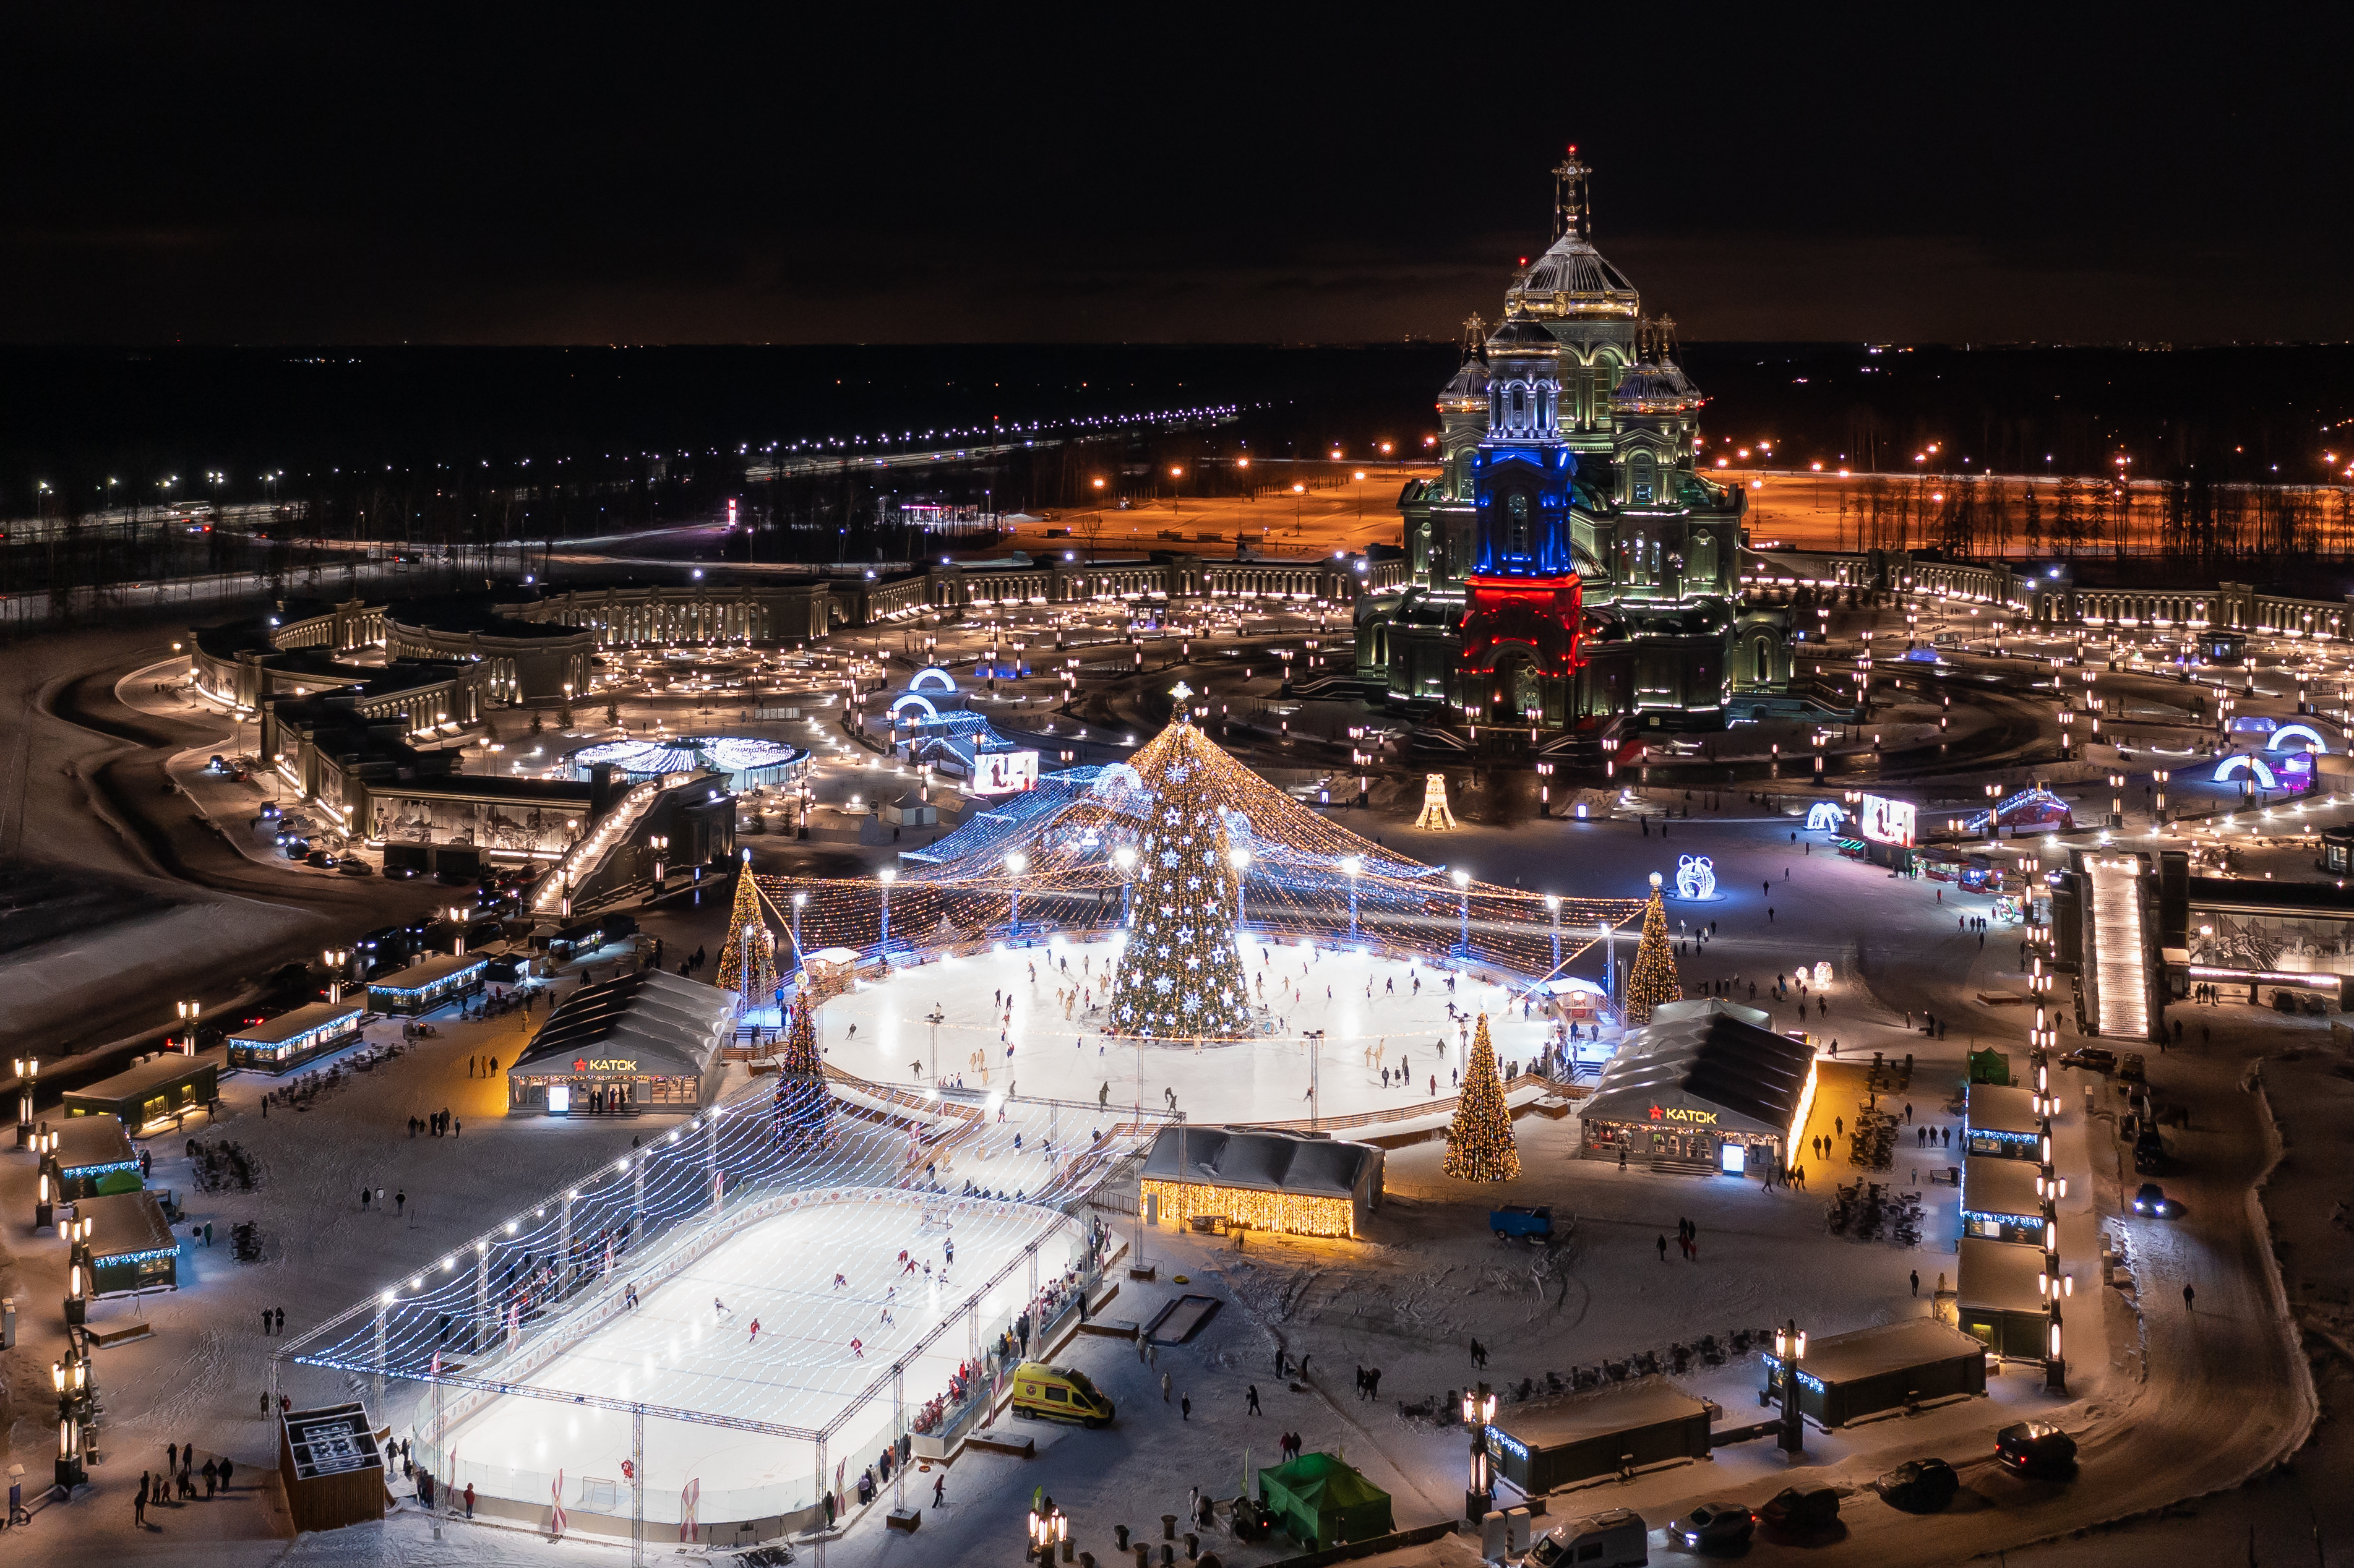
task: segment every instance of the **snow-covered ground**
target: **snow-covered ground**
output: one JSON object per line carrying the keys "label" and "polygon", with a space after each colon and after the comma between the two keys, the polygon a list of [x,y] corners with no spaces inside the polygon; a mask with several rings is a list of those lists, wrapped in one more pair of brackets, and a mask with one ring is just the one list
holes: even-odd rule
{"label": "snow-covered ground", "polygon": [[1310,1116],[1310,1049],[1319,1053],[1317,1115],[1337,1118],[1416,1104],[1452,1091],[1452,1076],[1463,1065],[1475,1016],[1486,1011],[1500,1063],[1528,1062],[1542,1051],[1553,1024],[1541,1015],[1528,1017],[1506,971],[1476,963],[1460,971],[1322,946],[1281,945],[1245,936],[1241,948],[1256,1000],[1263,999],[1274,1034],[1234,1043],[1157,1044],[1106,1036],[1103,1009],[1116,951],[1108,941],[991,951],[909,969],[825,1001],[819,1012],[821,1044],[832,1065],[876,1081],[920,1086],[931,1077],[937,1009],[937,1063],[942,1077],[970,1089],[1015,1090],[1025,1097],[1161,1107],[1173,1089],[1176,1107],[1196,1122],[1289,1120]]}
{"label": "snow-covered ground", "polygon": [[[1044,1209],[869,1190],[849,1200],[753,1221],[525,1381],[553,1394],[498,1396],[451,1433],[456,1486],[530,1504],[546,1504],[560,1473],[567,1509],[628,1512],[631,1416],[617,1410],[569,1404],[560,1395],[585,1393],[812,1431],[833,1427],[828,1457],[854,1476],[887,1443],[894,1414],[890,1369],[901,1362],[910,1408],[942,1393],[985,1325],[991,1331],[1032,1298],[1034,1283],[1017,1262],[1039,1238],[1042,1280],[1072,1264],[1082,1234],[1075,1224]],[[676,1522],[683,1486],[699,1480],[701,1518],[726,1520],[776,1516],[808,1505],[817,1494],[814,1444],[802,1439],[673,1418],[648,1417],[644,1436],[648,1519]],[[970,1332],[954,1325],[924,1346],[935,1328],[968,1317]],[[969,1309],[977,1289],[991,1281],[976,1317]]]}

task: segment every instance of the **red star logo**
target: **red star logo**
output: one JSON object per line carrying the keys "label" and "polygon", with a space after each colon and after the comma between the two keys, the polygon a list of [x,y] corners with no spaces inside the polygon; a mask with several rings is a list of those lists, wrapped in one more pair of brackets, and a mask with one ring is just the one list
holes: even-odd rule
{"label": "red star logo", "polygon": [[1659,1105],[1653,1104],[1649,1108],[1649,1116],[1652,1120],[1659,1120],[1662,1118],[1662,1109]]}
{"label": "red star logo", "polygon": [[[585,1059],[575,1059],[574,1067],[576,1072],[584,1071],[588,1068]],[[1653,1111],[1655,1118],[1658,1114],[1656,1107]]]}

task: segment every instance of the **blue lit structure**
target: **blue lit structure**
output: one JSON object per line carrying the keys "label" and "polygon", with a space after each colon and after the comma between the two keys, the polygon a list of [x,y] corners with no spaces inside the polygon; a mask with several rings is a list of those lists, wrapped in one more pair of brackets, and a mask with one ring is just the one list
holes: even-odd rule
{"label": "blue lit structure", "polygon": [[2044,1245],[2043,1201],[2035,1190],[2040,1178],[2040,1165],[2025,1160],[1974,1155],[1964,1157],[1959,1207],[1966,1234],[1999,1241]]}
{"label": "blue lit structure", "polygon": [[42,1154],[39,1172],[48,1178],[41,1202],[68,1202],[142,1186],[140,1166],[121,1122],[113,1118],[70,1118],[54,1130],[58,1147]]}
{"label": "blue lit structure", "polygon": [[332,1003],[316,1002],[234,1032],[225,1043],[230,1065],[280,1075],[311,1061],[357,1036],[364,1007],[358,1001]]}
{"label": "blue lit structure", "polygon": [[91,1296],[99,1298],[164,1289],[176,1289],[179,1246],[155,1195],[143,1190],[87,1199],[77,1204],[76,1218],[91,1221],[90,1236],[83,1245],[91,1276]]}
{"label": "blue lit structure", "polygon": [[367,985],[368,1005],[372,1010],[389,1015],[419,1015],[481,992],[484,986],[488,959],[471,955],[440,955]]}
{"label": "blue lit structure", "polygon": [[1967,1153],[2001,1159],[2041,1162],[2040,1125],[2032,1107],[2033,1095],[2024,1087],[1974,1082],[1968,1086],[1963,1142]]}

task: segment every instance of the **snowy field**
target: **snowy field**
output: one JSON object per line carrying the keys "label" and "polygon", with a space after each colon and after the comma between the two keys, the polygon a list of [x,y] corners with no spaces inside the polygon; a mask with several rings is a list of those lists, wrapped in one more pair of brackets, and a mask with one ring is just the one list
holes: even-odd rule
{"label": "snowy field", "polygon": [[[1023,1250],[1040,1237],[1040,1284],[1075,1261],[1080,1237],[1071,1223],[1046,1210],[872,1191],[854,1200],[753,1221],[528,1379],[530,1386],[630,1400],[810,1430],[824,1429],[879,1383],[879,1391],[835,1430],[827,1454],[854,1478],[888,1442],[893,1414],[890,1367],[902,1357],[909,1411],[939,1393],[972,1351],[972,1331],[992,1331],[1033,1295]],[[622,1467],[631,1451],[630,1414],[546,1397],[498,1396],[451,1433],[457,1487],[544,1506],[560,1471],[567,1510],[628,1514],[631,1499]],[[805,1440],[652,1416],[644,1424],[648,1519],[676,1521],[683,1486],[700,1481],[699,1517],[711,1522],[772,1516],[808,1505],[816,1495],[814,1446]],[[1010,1264],[1017,1266],[981,1299],[978,1330],[953,1326],[925,1351],[914,1348]]]}
{"label": "snowy field", "polygon": [[1541,1016],[1526,1018],[1501,969],[1474,964],[1463,974],[1431,964],[1244,938],[1243,952],[1255,1001],[1263,995],[1276,1034],[1234,1043],[1160,1045],[1105,1036],[1103,1010],[1115,949],[1108,941],[994,951],[909,969],[827,1001],[819,1012],[820,1043],[833,1065],[879,1082],[917,1085],[930,1078],[936,1008],[938,1072],[951,1083],[1037,1097],[1160,1107],[1173,1088],[1176,1107],[1198,1123],[1307,1118],[1310,1049],[1319,1052],[1317,1114],[1330,1118],[1409,1106],[1452,1091],[1478,1012],[1487,1011],[1500,1063],[1527,1062],[1543,1049],[1552,1024]]}

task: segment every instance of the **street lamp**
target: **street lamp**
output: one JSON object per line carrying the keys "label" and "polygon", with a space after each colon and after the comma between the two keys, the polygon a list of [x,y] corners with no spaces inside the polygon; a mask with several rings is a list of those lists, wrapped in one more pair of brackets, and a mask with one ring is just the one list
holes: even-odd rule
{"label": "street lamp", "polygon": [[885,866],[877,870],[876,876],[881,891],[881,924],[878,948],[887,961],[887,952],[889,934],[889,893],[897,874],[896,868]]}
{"label": "street lamp", "polygon": [[1461,1419],[1470,1434],[1469,1467],[1465,1497],[1466,1519],[1476,1521],[1483,1520],[1492,1507],[1492,1478],[1486,1437],[1496,1409],[1496,1398],[1487,1383],[1481,1382],[1475,1390],[1466,1389],[1461,1397]]}
{"label": "street lamp", "polygon": [[184,1031],[181,1054],[193,1057],[196,1053],[196,1036],[197,1025],[201,1013],[201,1004],[194,1001],[186,1001],[175,1003],[175,1015]]}
{"label": "street lamp", "polygon": [[1028,859],[1024,852],[1015,851],[1004,855],[1003,863],[1013,880],[1010,892],[1009,923],[1017,936],[1020,928],[1019,912],[1020,879],[1027,868]]}
{"label": "street lamp", "polygon": [[1244,929],[1246,907],[1246,875],[1252,857],[1247,850],[1238,848],[1230,852],[1229,860],[1235,874],[1237,900],[1235,926],[1237,934]]}
{"label": "street lamp", "polygon": [[1803,1453],[1803,1422],[1799,1398],[1800,1384],[1798,1364],[1806,1355],[1806,1336],[1791,1319],[1775,1331],[1775,1355],[1779,1372],[1779,1393],[1783,1414],[1777,1446],[1789,1455]]}
{"label": "street lamp", "polygon": [[2113,792],[2112,810],[2109,819],[2112,829],[2121,829],[2123,825],[2123,790],[2126,781],[2126,776],[2120,772],[2108,775],[2108,781]]}
{"label": "street lamp", "polygon": [[448,917],[454,927],[453,944],[453,956],[463,957],[465,950],[465,938],[467,924],[472,911],[467,906],[452,906],[447,910]]}
{"label": "street lamp", "polygon": [[933,1086],[937,1089],[940,1086],[941,1079],[938,1068],[938,1033],[939,1025],[945,1021],[945,1013],[936,1003],[935,1009],[924,1018],[929,1026],[930,1076]]}
{"label": "street lamp", "polygon": [[1560,895],[1548,894],[1544,895],[1544,903],[1551,917],[1553,969],[1557,972],[1561,964],[1561,915],[1562,900]]}
{"label": "street lamp", "polygon": [[653,861],[652,882],[657,891],[661,890],[665,881],[667,853],[670,846],[669,835],[651,835],[647,841],[648,847],[652,851]]}
{"label": "street lamp", "polygon": [[346,974],[346,969],[351,954],[348,948],[331,948],[323,950],[321,957],[323,966],[327,969],[329,977],[329,993],[328,1001],[331,1006],[339,1004],[342,986]]}
{"label": "street lamp", "polygon": [[1459,927],[1458,941],[1456,950],[1458,955],[1468,958],[1470,953],[1469,938],[1469,897],[1468,889],[1470,879],[1468,873],[1458,869],[1451,874],[1451,880],[1458,890]]}
{"label": "street lamp", "polygon": [[1363,856],[1350,855],[1341,860],[1341,866],[1348,879],[1349,899],[1349,937],[1353,942],[1358,933],[1358,879],[1363,868]]}
{"label": "street lamp", "polygon": [[797,970],[801,966],[802,950],[801,932],[802,913],[808,902],[808,894],[804,891],[797,891],[792,897],[791,932],[794,949],[794,960]]}
{"label": "street lamp", "polygon": [[2170,779],[2170,769],[2153,769],[2152,778],[2156,789],[2154,825],[2164,826],[2168,819],[2168,807],[2166,796],[2166,787]]}
{"label": "street lamp", "polygon": [[16,1130],[16,1147],[27,1148],[33,1140],[33,1113],[36,1089],[40,1063],[37,1057],[14,1059],[15,1072],[19,1080],[19,1108]]}

